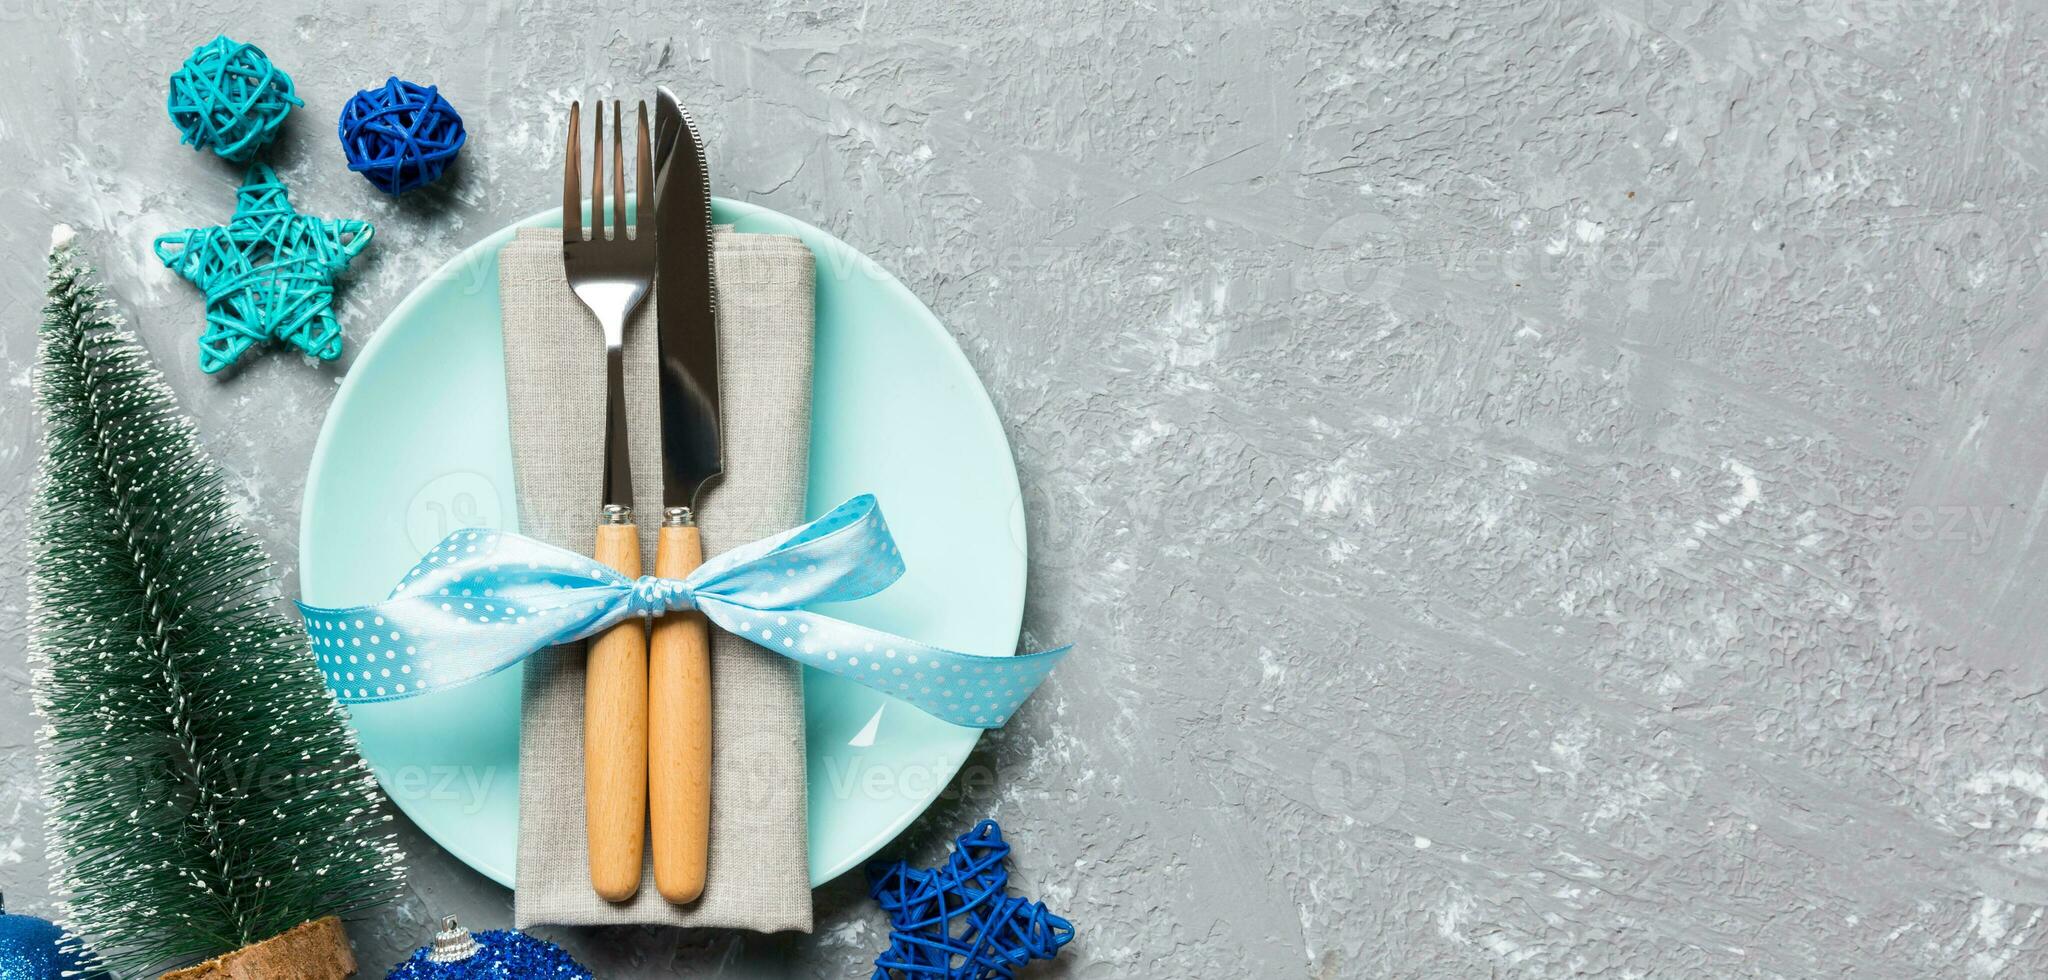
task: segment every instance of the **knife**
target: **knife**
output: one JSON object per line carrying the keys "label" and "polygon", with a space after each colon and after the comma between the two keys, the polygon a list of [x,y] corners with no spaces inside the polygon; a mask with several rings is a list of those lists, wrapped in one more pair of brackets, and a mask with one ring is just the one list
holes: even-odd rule
{"label": "knife", "polygon": [[[664,511],[658,538],[655,574],[667,578],[684,578],[704,560],[696,517],[700,493],[722,475],[717,311],[709,185],[702,139],[671,91],[660,87],[656,101],[656,159],[657,321]],[[659,893],[672,904],[694,902],[704,890],[708,857],[711,762],[711,699],[708,621],[697,611],[670,613],[655,623],[649,643],[649,795],[654,874]]]}

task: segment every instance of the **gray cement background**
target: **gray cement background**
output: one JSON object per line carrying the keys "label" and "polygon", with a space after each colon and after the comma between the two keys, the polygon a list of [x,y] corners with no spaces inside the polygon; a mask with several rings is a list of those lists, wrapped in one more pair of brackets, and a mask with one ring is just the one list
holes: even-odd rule
{"label": "gray cement background", "polygon": [[[985,380],[1012,437],[1034,524],[1029,643],[1073,640],[1083,649],[902,844],[924,859],[979,816],[998,816],[1019,845],[1016,881],[1080,924],[1080,938],[1044,977],[2039,977],[2048,971],[2048,767],[2043,741],[2048,565],[2048,298],[2039,282],[2048,246],[2048,10],[2019,0],[1399,0],[1340,5],[1167,0],[1141,5],[593,0],[126,4],[15,0],[1,4],[0,173],[0,378],[0,552],[20,553],[35,426],[27,399],[42,251],[53,222],[77,225],[289,573],[310,440],[345,369],[271,352],[228,380],[199,375],[192,351],[201,299],[148,255],[153,235],[227,216],[236,171],[180,147],[162,111],[164,77],[193,45],[222,30],[268,48],[308,101],[274,157],[305,212],[370,218],[379,232],[343,295],[351,355],[415,281],[453,252],[552,198],[560,112],[572,96],[673,82],[709,128],[715,191],[808,218],[878,257],[941,315]],[[860,977],[885,935],[855,881],[823,888],[815,937],[550,931],[605,977]],[[342,167],[331,124],[347,95],[392,73],[439,84],[469,120],[473,141],[450,185],[392,204]],[[18,577],[0,583],[0,883],[15,911],[47,912]],[[412,894],[355,932],[369,977],[424,940],[437,913],[503,926],[510,898],[407,828]]]}

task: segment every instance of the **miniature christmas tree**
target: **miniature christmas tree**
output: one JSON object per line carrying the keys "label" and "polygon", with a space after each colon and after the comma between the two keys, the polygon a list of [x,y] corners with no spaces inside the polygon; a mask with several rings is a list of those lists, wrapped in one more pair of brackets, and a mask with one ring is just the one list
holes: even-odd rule
{"label": "miniature christmas tree", "polygon": [[279,614],[268,558],[237,516],[227,488],[163,379],[70,244],[62,240],[52,252],[35,390],[45,427],[33,515],[31,652],[37,709],[47,723],[39,734],[52,865],[67,925],[86,936],[116,975],[130,976],[227,954],[321,919],[362,910],[393,897],[400,884],[401,860],[341,710],[326,692],[300,627]]}

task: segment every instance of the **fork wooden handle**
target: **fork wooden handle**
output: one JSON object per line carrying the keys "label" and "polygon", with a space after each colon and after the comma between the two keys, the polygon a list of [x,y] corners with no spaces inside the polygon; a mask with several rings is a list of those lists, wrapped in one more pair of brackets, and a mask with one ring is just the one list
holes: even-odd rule
{"label": "fork wooden handle", "polygon": [[[655,622],[650,643],[649,696],[650,742],[649,771],[654,873],[657,888],[668,902],[681,904],[695,901],[704,891],[707,870],[711,779],[711,698],[708,620],[698,611],[670,613]],[[681,579],[702,564],[701,538],[697,526],[664,526],[660,529],[655,571],[659,577]]]}
{"label": "fork wooden handle", "polygon": [[[642,878],[647,806],[647,642],[642,622],[638,617],[626,619],[588,645],[585,700],[585,797],[588,852],[592,886],[601,899],[618,903],[636,894]],[[641,574],[641,559],[636,526],[629,523],[599,525],[593,555],[598,561],[631,578]]]}

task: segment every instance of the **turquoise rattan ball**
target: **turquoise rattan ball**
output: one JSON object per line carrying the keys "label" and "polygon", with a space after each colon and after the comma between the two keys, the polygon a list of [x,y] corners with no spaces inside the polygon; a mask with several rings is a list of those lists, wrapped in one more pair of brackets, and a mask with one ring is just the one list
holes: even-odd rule
{"label": "turquoise rattan ball", "polygon": [[219,36],[195,48],[192,54],[170,78],[166,109],[185,141],[198,149],[210,149],[229,161],[244,162],[274,138],[292,108],[304,104],[295,94],[292,80],[257,47]]}

